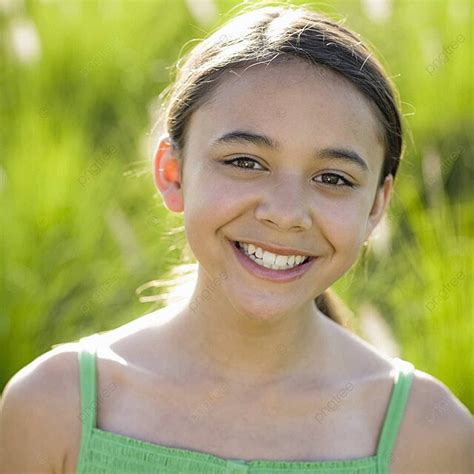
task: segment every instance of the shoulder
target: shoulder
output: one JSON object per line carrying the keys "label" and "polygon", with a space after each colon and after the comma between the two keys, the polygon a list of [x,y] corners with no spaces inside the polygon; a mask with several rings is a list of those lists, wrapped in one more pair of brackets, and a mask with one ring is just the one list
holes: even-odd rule
{"label": "shoulder", "polygon": [[80,438],[81,423],[80,418],[79,371],[78,356],[78,343],[67,343],[59,346],[40,356],[16,373],[8,382],[3,392],[0,407],[0,472],[61,472],[69,443],[77,443]]}
{"label": "shoulder", "polygon": [[461,403],[444,383],[427,373],[415,369],[409,398],[393,452],[391,474],[404,473],[453,473],[466,474],[474,472],[472,449],[474,438],[474,426],[473,419],[468,409]]}

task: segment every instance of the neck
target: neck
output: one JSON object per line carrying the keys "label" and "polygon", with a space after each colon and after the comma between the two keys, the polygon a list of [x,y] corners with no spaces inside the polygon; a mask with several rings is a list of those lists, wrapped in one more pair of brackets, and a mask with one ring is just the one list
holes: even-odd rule
{"label": "neck", "polygon": [[191,304],[202,291],[198,282],[188,305],[184,306],[173,320],[172,329],[173,334],[172,338],[187,355],[192,362],[196,364],[210,377],[225,380],[238,380],[250,385],[265,385],[280,380],[289,380],[298,376],[311,364],[316,365],[322,373],[329,365],[329,359],[327,339],[328,324],[326,316],[320,312],[312,300],[286,313],[261,314],[239,312],[216,290],[208,300],[200,302],[198,306]]}

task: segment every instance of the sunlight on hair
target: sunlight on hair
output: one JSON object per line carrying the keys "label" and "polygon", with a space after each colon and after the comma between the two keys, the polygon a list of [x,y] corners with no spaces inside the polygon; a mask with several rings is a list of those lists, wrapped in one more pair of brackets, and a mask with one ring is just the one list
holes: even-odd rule
{"label": "sunlight on hair", "polygon": [[157,295],[143,296],[139,296],[139,301],[143,303],[150,302],[157,302],[161,303],[163,307],[170,305],[185,305],[190,299],[197,281],[197,262],[190,264],[181,264],[171,269],[171,277],[162,279],[154,280],[148,282],[136,289],[136,294],[139,295],[145,290],[151,288],[164,288],[163,292]]}

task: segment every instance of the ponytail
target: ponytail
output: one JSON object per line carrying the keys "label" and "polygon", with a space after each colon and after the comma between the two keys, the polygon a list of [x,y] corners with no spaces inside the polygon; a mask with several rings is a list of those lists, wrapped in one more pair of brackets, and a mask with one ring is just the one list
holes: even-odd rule
{"label": "ponytail", "polygon": [[353,314],[340,297],[330,288],[328,288],[314,300],[317,307],[321,312],[336,323],[351,331],[353,330],[352,324]]}

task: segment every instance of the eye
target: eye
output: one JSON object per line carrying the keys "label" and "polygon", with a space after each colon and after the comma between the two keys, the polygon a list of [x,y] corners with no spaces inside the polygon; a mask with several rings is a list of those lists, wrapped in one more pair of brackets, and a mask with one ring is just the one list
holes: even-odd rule
{"label": "eye", "polygon": [[[248,165],[250,163],[259,164],[257,165],[261,166],[257,161],[251,158],[243,156],[239,157],[224,161],[225,164],[228,164],[232,166],[244,169],[248,169],[252,170],[256,169]],[[243,166],[237,165],[233,165],[234,162],[242,163],[246,163],[248,164]]]}
{"label": "eye", "polygon": [[[354,185],[342,176],[336,173],[324,173],[318,176],[320,176],[322,180],[323,181],[317,181],[330,186],[342,187],[341,186],[355,187],[354,186]],[[342,184],[336,184],[340,181],[342,181]]]}
{"label": "eye", "polygon": [[[354,185],[349,181],[342,176],[336,173],[324,173],[320,175],[322,179],[321,183],[326,185],[338,187],[346,186],[349,187],[354,187]],[[249,157],[244,156],[240,156],[229,160],[224,161],[224,163],[241,169],[259,170],[251,166],[256,163],[258,166],[263,166],[255,160]],[[234,165],[233,162],[244,163],[246,165]],[[338,184],[340,180],[343,184]]]}

